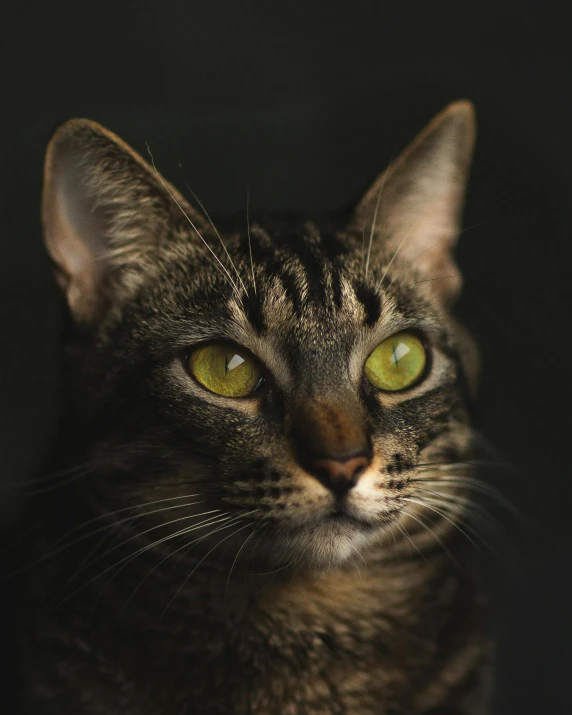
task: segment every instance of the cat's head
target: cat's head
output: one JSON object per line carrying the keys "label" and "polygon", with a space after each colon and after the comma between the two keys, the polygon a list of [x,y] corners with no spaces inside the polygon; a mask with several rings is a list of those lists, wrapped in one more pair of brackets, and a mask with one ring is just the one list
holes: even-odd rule
{"label": "cat's head", "polygon": [[271,228],[255,224],[225,235],[129,147],[101,126],[86,120],[71,120],[57,130],[47,150],[43,202],[45,241],[75,326],[67,345],[65,414],[75,430],[72,443],[88,466],[82,485],[99,509],[112,511],[133,506],[147,513],[148,540],[172,538],[173,550],[200,539],[210,546],[251,538],[260,550],[279,563],[302,561],[322,565],[343,562],[357,549],[380,540],[389,526],[404,518],[420,465],[459,458],[467,450],[467,411],[476,378],[476,354],[471,340],[449,313],[462,283],[451,253],[455,245],[474,136],[473,108],[468,102],[457,102],[438,115],[373,185],[343,228],[323,230],[312,223]]}

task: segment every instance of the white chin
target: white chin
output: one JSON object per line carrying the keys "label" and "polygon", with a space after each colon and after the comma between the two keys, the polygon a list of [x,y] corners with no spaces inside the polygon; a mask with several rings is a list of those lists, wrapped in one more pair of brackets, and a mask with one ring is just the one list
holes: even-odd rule
{"label": "white chin", "polygon": [[279,550],[281,559],[291,560],[294,564],[320,568],[334,567],[356,558],[360,558],[359,551],[372,543],[375,537],[375,532],[359,528],[352,524],[334,521],[326,521],[317,525],[282,534],[279,540]]}

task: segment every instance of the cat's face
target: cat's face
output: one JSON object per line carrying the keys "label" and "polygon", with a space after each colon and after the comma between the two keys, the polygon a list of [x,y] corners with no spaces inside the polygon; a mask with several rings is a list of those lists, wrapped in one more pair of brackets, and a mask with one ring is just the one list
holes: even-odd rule
{"label": "cat's face", "polygon": [[467,404],[476,375],[473,343],[448,314],[461,282],[451,257],[472,143],[472,114],[469,104],[457,103],[440,115],[372,188],[343,230],[321,229],[312,223],[267,228],[254,225],[241,234],[219,236],[215,228],[120,141],[91,122],[69,122],[56,133],[48,153],[44,199],[45,239],[78,328],[68,359],[68,411],[87,447],[84,458],[98,464],[85,486],[105,511],[153,501],[162,507],[147,517],[151,534],[163,539],[178,533],[176,547],[202,538],[213,547],[225,540],[250,543],[273,562],[284,563],[303,561],[322,566],[341,562],[379,539],[406,513],[412,478],[421,465],[461,457],[466,451]]}

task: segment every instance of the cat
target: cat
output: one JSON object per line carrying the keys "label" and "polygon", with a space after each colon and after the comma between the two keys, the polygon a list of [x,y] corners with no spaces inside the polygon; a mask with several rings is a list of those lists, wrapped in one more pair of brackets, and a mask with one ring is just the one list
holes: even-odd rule
{"label": "cat", "polygon": [[24,711],[43,715],[330,714],[359,715],[470,714],[487,712],[492,652],[485,596],[472,548],[460,526],[471,499],[472,414],[480,364],[474,340],[451,314],[462,280],[453,257],[475,137],[474,106],[464,99],[446,107],[378,178],[344,223],[297,221],[254,224],[221,234],[205,212],[194,209],[150,164],[109,131],[89,120],[70,120],[57,129],[47,148],[42,206],[44,240],[69,313],[63,347],[61,431],[52,462],[57,487],[40,497],[42,515],[48,525],[22,608],[22,652],[27,684]]}

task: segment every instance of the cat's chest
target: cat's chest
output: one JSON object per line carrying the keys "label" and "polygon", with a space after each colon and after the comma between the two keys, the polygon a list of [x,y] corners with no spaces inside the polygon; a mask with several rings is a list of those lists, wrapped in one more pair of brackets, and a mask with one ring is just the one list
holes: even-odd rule
{"label": "cat's chest", "polygon": [[256,618],[233,624],[196,623],[189,630],[138,632],[119,626],[85,634],[54,630],[42,646],[51,653],[52,663],[49,674],[44,671],[37,681],[42,683],[43,697],[55,707],[39,712],[52,713],[82,712],[86,715],[161,715],[254,713],[267,715],[353,713],[378,713],[381,703],[394,701],[405,703],[414,684],[411,674],[404,680],[404,672],[423,673],[430,658],[427,638],[406,628],[399,637],[381,615],[362,621],[337,620],[319,624],[286,623],[267,614],[257,613]]}
{"label": "cat's chest", "polygon": [[50,625],[35,648],[39,666],[30,679],[43,691],[36,694],[43,703],[40,715],[83,713],[87,715],[274,715],[324,714],[357,715],[421,712],[412,700],[449,674],[446,658],[470,672],[479,656],[478,627],[471,591],[442,576],[434,583],[429,582],[419,566],[410,577],[420,580],[415,589],[404,589],[404,573],[397,581],[403,588],[390,587],[390,578],[365,580],[358,585],[345,580],[307,584],[288,582],[288,589],[268,588],[250,609],[228,607],[225,619],[220,608],[190,612],[184,603],[164,619],[151,617],[102,622],[90,629],[81,615],[57,627]]}

